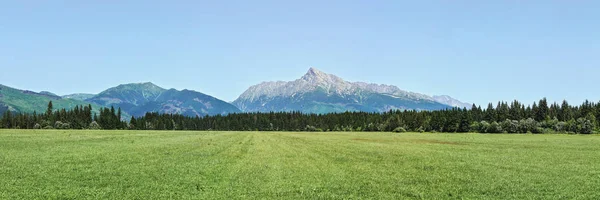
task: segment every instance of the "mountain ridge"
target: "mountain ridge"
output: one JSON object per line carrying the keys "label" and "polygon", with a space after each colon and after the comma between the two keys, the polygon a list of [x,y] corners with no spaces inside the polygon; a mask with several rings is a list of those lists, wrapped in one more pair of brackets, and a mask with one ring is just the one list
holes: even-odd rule
{"label": "mountain ridge", "polygon": [[[290,109],[298,109],[296,104],[303,103],[307,106],[317,106],[306,102],[312,99],[304,100],[296,95],[307,94],[321,100],[311,100],[326,104],[330,107],[342,106],[331,110],[334,112],[344,111],[343,106],[347,107],[346,111],[377,111],[381,112],[390,109],[405,109],[426,110],[444,109],[452,106],[436,101],[433,97],[418,93],[405,91],[400,89],[396,86],[390,85],[359,82],[350,82],[332,74],[325,73],[311,66],[308,72],[298,79],[291,81],[277,81],[263,82],[250,87],[235,100],[233,102],[240,110],[253,112],[258,111],[290,111]],[[322,97],[330,97],[335,96],[341,98],[336,101],[323,100]],[[369,106],[360,109],[355,105],[373,104]],[[279,105],[269,107],[268,104],[277,104]],[[301,112],[304,106],[300,106]],[[440,104],[447,106],[435,105]],[[393,100],[389,98],[398,99]]]}
{"label": "mountain ridge", "polygon": [[151,82],[147,82],[120,84],[114,87],[109,88],[97,94],[78,93],[61,96],[46,91],[36,92],[11,88],[0,84],[0,111],[43,112],[48,101],[55,101],[55,108],[70,108],[77,104],[84,105],[91,104],[95,107],[119,107],[126,113],[135,116],[143,115],[148,112],[155,112],[171,114],[180,114],[196,116],[213,115],[243,112],[299,111],[313,113],[322,113],[351,111],[382,112],[392,110],[433,110],[446,109],[452,107],[463,107],[470,108],[471,104],[464,103],[447,95],[437,95],[431,96],[415,92],[403,90],[396,86],[383,84],[347,81],[333,74],[329,74],[312,67],[305,74],[293,81],[265,81],[251,86],[232,102],[226,102],[217,98],[197,91],[185,89],[181,90],[163,88]]}
{"label": "mountain ridge", "polygon": [[92,104],[95,112],[100,107],[96,104],[89,102],[73,99],[66,99],[48,92],[36,92],[14,88],[0,84],[0,111],[22,112],[29,113],[37,112],[38,113],[42,113],[46,111],[48,103],[51,101],[53,102],[54,109],[71,109],[75,107],[75,106]]}
{"label": "mountain ridge", "polygon": [[125,111],[134,116],[142,116],[149,112],[154,112],[170,114],[181,114],[189,116],[198,116],[224,114],[240,112],[238,108],[228,103],[209,95],[199,92],[185,89],[180,91],[175,89],[165,89],[150,82],[145,82],[141,83],[137,83],[121,84],[115,87],[110,88],[87,100],[93,102],[106,106],[115,106],[120,107]]}

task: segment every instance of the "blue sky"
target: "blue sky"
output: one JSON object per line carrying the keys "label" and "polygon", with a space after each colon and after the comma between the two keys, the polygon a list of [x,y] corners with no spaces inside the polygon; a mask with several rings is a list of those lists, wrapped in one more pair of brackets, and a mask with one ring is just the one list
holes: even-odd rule
{"label": "blue sky", "polygon": [[597,88],[600,71],[600,1],[508,1],[263,1],[0,1],[0,84],[37,91],[46,90],[62,95],[77,92],[96,93],[119,84],[149,81],[166,88],[193,89],[231,102],[249,86],[271,80],[293,80],[300,77],[312,66],[351,81],[360,81],[395,85],[403,89],[428,94],[448,94],[461,100],[480,104],[516,99],[529,103],[546,96],[551,101],[567,100],[577,104],[586,99],[600,101],[600,93]]}

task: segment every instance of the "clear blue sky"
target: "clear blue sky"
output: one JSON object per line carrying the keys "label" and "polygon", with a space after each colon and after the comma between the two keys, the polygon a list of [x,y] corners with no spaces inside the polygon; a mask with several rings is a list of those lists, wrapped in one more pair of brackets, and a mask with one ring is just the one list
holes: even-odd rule
{"label": "clear blue sky", "polygon": [[193,89],[230,102],[251,85],[270,80],[293,80],[300,77],[312,66],[325,72],[335,74],[347,80],[391,84],[406,90],[429,94],[447,94],[464,101],[482,104],[493,101],[518,99],[528,103],[546,96],[551,101],[568,100],[573,103],[580,103],[585,99],[600,100],[598,87],[600,71],[600,1],[505,0],[501,1],[286,1],[254,1],[4,1],[0,3],[0,84],[37,91],[46,90],[62,95],[76,92],[95,93],[122,83],[151,81],[164,88]]}

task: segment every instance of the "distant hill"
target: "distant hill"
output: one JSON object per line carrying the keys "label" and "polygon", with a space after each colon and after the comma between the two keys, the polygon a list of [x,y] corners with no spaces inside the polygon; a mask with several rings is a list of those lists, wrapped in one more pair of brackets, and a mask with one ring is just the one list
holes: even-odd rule
{"label": "distant hill", "polygon": [[181,114],[189,116],[198,116],[222,114],[242,112],[234,106],[226,102],[205,94],[199,92],[188,90],[179,91],[174,89],[166,90],[152,83],[143,83],[123,84],[106,90],[86,100],[95,103],[106,106],[110,106],[121,107],[122,110],[135,116],[141,116],[148,112],[154,112],[174,114]]}
{"label": "distant hill", "polygon": [[138,106],[142,106],[149,102],[156,100],[156,97],[166,90],[155,85],[151,83],[136,83],[132,84],[122,84],[118,86],[108,89],[90,98],[86,99],[86,101],[93,102],[97,104],[109,107],[109,106],[120,107],[124,111],[128,112]]}
{"label": "distant hill", "polygon": [[454,107],[464,108],[471,109],[473,104],[465,103],[451,97],[447,95],[435,95],[431,97],[435,100],[434,101],[447,105]]}
{"label": "distant hill", "polygon": [[81,100],[83,101],[93,97],[96,95],[94,94],[78,93],[74,93],[76,94],[71,94],[62,96],[62,98],[70,99]]}
{"label": "distant hill", "polygon": [[[9,87],[8,86],[0,85],[0,111],[4,111],[9,110],[15,112],[23,112],[30,113],[34,112],[42,113],[46,111],[49,100],[53,102],[53,107],[56,109],[71,109],[79,105],[87,105],[91,103],[89,102],[73,99],[66,99],[52,93],[48,92],[41,92],[39,93],[26,90],[22,90]],[[96,110],[101,106],[92,103],[92,107]]]}
{"label": "distant hill", "polygon": [[308,72],[299,79],[292,81],[265,82],[251,87],[247,90],[237,99],[232,103],[243,111],[252,112],[287,111],[300,111],[310,113],[323,113],[353,111],[380,112],[392,110],[436,110],[449,108],[455,106],[463,106],[453,101],[452,102],[442,101],[426,95],[402,90],[395,86],[358,82],[348,82],[334,75],[324,73],[314,68],[310,68]]}

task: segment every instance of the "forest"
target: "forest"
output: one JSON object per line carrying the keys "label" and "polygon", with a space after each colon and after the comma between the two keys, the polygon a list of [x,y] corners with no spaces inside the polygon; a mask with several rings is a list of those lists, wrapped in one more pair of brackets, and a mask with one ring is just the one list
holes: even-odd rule
{"label": "forest", "polygon": [[201,130],[224,131],[349,131],[390,132],[436,132],[459,133],[473,132],[480,133],[557,133],[590,134],[596,132],[600,124],[596,119],[600,118],[600,103],[594,103],[587,100],[579,106],[573,106],[564,100],[560,106],[557,102],[549,104],[545,98],[530,105],[526,105],[518,101],[508,102],[498,102],[495,107],[491,102],[486,108],[474,105],[470,109],[464,108],[456,108],[432,111],[400,110],[393,110],[382,113],[352,112],[321,114],[310,114],[298,112],[236,113],[226,115],[202,116],[191,117],[178,114],[171,114],[147,113],[143,116],[123,120],[120,108],[101,108],[99,112],[94,112],[91,105],[82,105],[70,110],[60,109],[53,109],[52,101],[48,103],[48,107],[46,113],[15,113],[7,111],[3,113],[0,123],[0,128],[17,129],[94,129],[117,130]]}

